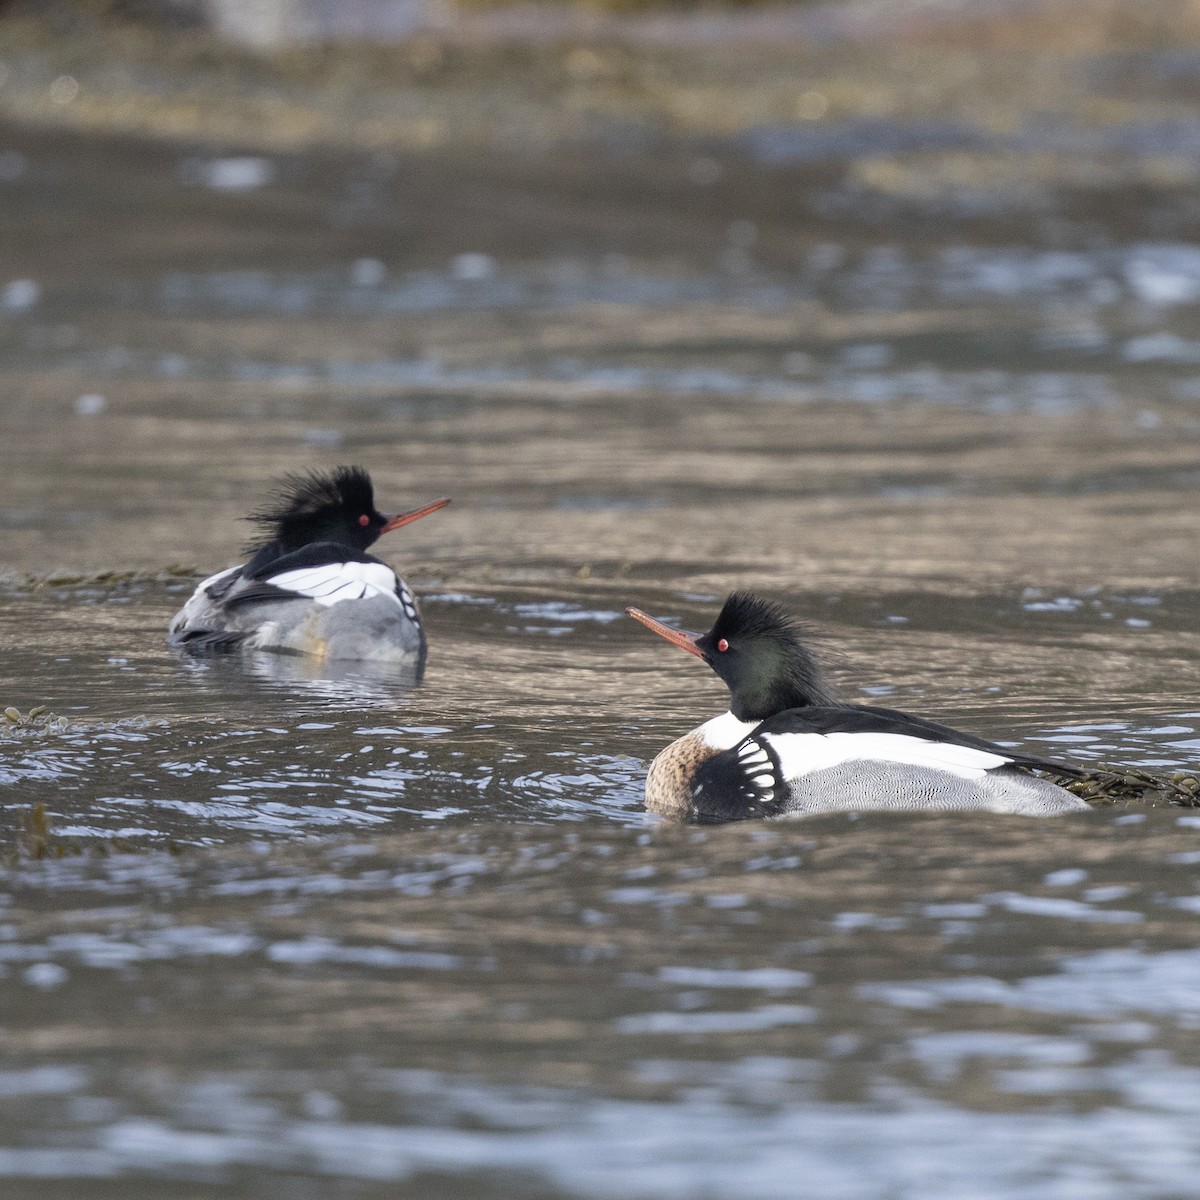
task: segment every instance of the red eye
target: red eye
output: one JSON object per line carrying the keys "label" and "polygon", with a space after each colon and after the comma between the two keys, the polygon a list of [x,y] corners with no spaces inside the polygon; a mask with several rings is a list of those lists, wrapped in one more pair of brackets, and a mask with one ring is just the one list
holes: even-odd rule
{"label": "red eye", "polygon": [[717,647],[718,651],[723,653],[727,651],[729,647],[727,640],[723,638],[718,640]]}
{"label": "red eye", "polygon": [[370,518],[368,514],[363,514],[358,518],[358,522],[360,526],[367,527],[370,523]]}

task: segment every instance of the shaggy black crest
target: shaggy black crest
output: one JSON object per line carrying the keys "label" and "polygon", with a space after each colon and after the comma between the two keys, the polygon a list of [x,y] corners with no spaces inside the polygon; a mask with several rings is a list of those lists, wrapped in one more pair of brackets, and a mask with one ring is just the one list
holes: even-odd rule
{"label": "shaggy black crest", "polygon": [[[738,718],[760,720],[786,709],[814,706],[835,705],[839,703],[814,656],[803,643],[812,634],[779,605],[747,592],[735,592],[728,597],[711,630],[699,642],[707,661],[731,689],[732,710]],[[727,643],[727,650],[718,649],[722,639]]]}
{"label": "shaggy black crest", "polygon": [[799,645],[802,638],[810,632],[780,605],[746,591],[740,591],[730,594],[708,635],[710,639],[749,639],[766,638],[776,641],[781,647]]}
{"label": "shaggy black crest", "polygon": [[264,527],[264,532],[247,544],[246,550],[251,553],[274,541],[302,544],[312,539],[315,534],[355,520],[362,514],[376,516],[372,482],[366,470],[357,466],[341,466],[328,473],[314,472],[289,474],[283,477],[266,503],[246,519]]}

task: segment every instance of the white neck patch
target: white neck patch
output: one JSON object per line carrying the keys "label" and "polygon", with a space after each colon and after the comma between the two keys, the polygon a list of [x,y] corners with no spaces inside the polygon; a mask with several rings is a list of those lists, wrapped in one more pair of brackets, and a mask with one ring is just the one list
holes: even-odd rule
{"label": "white neck patch", "polygon": [[712,719],[700,726],[697,732],[707,747],[719,752],[735,746],[760,723],[740,721],[730,711],[719,716]]}

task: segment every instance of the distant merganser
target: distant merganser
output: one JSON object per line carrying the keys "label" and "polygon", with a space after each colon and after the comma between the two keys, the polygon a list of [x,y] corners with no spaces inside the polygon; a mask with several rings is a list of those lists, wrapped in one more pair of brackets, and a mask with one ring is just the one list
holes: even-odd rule
{"label": "distant merganser", "polygon": [[248,518],[265,528],[265,535],[245,547],[251,560],[205,579],[170,623],[168,642],[196,652],[242,647],[313,655],[330,660],[369,660],[423,669],[427,643],[414,596],[394,569],[365,551],[382,535],[447,506],[449,499],[438,499],[413,510],[389,516],[375,509],[372,481],[364,469],[350,465],[330,472],[285,476],[271,500]]}
{"label": "distant merganser", "polygon": [[1018,752],[903,712],[839,702],[828,686],[815,659],[803,643],[804,630],[777,605],[748,593],[730,594],[710,632],[700,635],[671,628],[633,607],[627,613],[669,641],[705,661],[731,689],[731,710],[691,731],[662,751],[649,766],[645,804],[651,811],[708,822],[849,810],[930,811],[973,810],[1041,816],[1089,810],[1087,802],[1030,771],[1044,769],[1068,777],[1082,771]]}

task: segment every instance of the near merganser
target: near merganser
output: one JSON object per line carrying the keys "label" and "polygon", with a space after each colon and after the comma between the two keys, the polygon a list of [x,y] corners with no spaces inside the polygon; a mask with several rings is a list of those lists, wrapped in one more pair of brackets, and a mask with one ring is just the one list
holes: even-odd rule
{"label": "near merganser", "polygon": [[728,597],[712,629],[704,636],[671,628],[633,607],[625,611],[665,639],[704,660],[731,689],[730,711],[697,727],[662,751],[649,766],[645,806],[652,811],[708,822],[850,810],[923,811],[975,810],[1040,816],[1089,810],[1089,804],[1057,785],[1030,772],[1041,769],[1065,776],[1083,774],[1076,769],[1017,752],[903,712],[839,702],[825,681],[818,663],[803,643],[804,630],[777,605],[743,591]]}
{"label": "near merganser", "polygon": [[271,501],[248,518],[264,527],[264,535],[246,547],[251,560],[205,579],[170,623],[168,643],[201,652],[241,647],[305,654],[331,660],[369,660],[424,669],[426,639],[413,594],[390,566],[365,552],[380,536],[447,506],[449,499],[438,499],[413,510],[388,516],[375,509],[371,478],[360,466],[342,466],[327,474],[315,472],[284,477]]}

